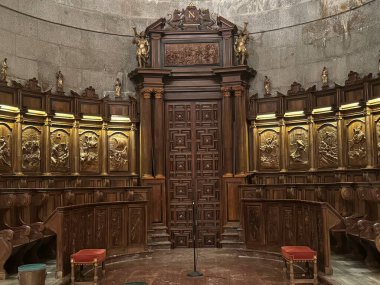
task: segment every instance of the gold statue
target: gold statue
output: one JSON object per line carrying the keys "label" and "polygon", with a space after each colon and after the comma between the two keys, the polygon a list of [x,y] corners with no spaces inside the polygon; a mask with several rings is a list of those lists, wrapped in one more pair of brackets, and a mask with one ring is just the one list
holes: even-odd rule
{"label": "gold statue", "polygon": [[264,84],[265,95],[270,95],[271,88],[271,84],[269,79],[266,75],[265,77]]}
{"label": "gold statue", "polygon": [[116,78],[116,80],[114,86],[115,93],[115,97],[121,97],[121,82],[119,78]]}
{"label": "gold statue", "polygon": [[238,59],[238,63],[239,65],[243,65],[247,63],[248,53],[247,48],[246,46],[249,39],[249,34],[247,30],[247,28],[248,22],[244,22],[244,29],[239,31],[234,46],[235,55]]}
{"label": "gold statue", "polygon": [[328,79],[328,71],[326,67],[324,67],[322,71],[321,77],[322,85],[323,87],[327,87],[329,86]]}
{"label": "gold statue", "polygon": [[7,59],[6,57],[3,61],[2,66],[0,73],[0,81],[6,81],[8,73],[7,75],[7,72],[8,67],[7,63]]}
{"label": "gold statue", "polygon": [[133,39],[133,43],[137,46],[136,57],[136,59],[138,63],[138,67],[141,68],[145,68],[148,61],[150,49],[150,46],[148,41],[144,32],[137,33],[136,28],[137,27],[133,27],[135,38]]}
{"label": "gold statue", "polygon": [[56,73],[56,80],[57,78],[56,84],[56,88],[58,92],[63,92],[64,78],[63,73],[62,75],[61,71],[58,71],[57,75]]}

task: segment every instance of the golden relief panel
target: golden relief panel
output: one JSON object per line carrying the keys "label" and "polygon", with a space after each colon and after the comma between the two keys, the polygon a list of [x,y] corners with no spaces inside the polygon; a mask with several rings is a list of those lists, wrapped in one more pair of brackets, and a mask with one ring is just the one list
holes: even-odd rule
{"label": "golden relief panel", "polygon": [[27,171],[37,172],[41,170],[41,130],[38,128],[29,126],[24,129],[22,133],[22,170]]}
{"label": "golden relief panel", "polygon": [[288,133],[288,140],[289,162],[289,168],[304,168],[308,166],[309,160],[309,154],[308,135],[308,131],[301,127],[293,127]]}
{"label": "golden relief panel", "polygon": [[366,165],[367,147],[366,141],[367,139],[365,133],[365,126],[364,122],[360,121],[353,121],[348,124],[348,161],[350,166],[356,166],[361,167]]}
{"label": "golden relief panel", "polygon": [[317,140],[318,162],[318,168],[334,168],[338,166],[338,149],[337,132],[337,127],[329,124],[327,124],[319,127],[317,131]]}
{"label": "golden relief panel", "polygon": [[61,172],[65,172],[69,171],[70,167],[69,159],[70,153],[69,146],[69,142],[70,136],[68,131],[61,129],[56,129],[51,132],[50,139],[51,148],[50,151],[50,163],[52,171]]}
{"label": "golden relief panel", "polygon": [[203,65],[219,65],[219,43],[168,43],[165,46],[165,66],[180,66]]}
{"label": "golden relief panel", "polygon": [[85,172],[99,172],[99,136],[96,132],[92,131],[85,131],[81,133],[79,138],[80,142],[80,171]]}
{"label": "golden relief panel", "polygon": [[271,130],[267,130],[259,133],[259,145],[260,169],[278,169],[279,167],[280,156],[279,143],[279,135],[277,131]]}
{"label": "golden relief panel", "polygon": [[8,125],[4,124],[0,124],[0,170],[3,172],[8,172],[11,170],[12,166],[12,148],[11,150],[12,142],[12,131],[10,127]]}
{"label": "golden relief panel", "polygon": [[129,137],[123,133],[119,132],[116,132],[109,136],[108,147],[109,145],[109,163],[110,171],[128,171],[128,159],[129,141]]}

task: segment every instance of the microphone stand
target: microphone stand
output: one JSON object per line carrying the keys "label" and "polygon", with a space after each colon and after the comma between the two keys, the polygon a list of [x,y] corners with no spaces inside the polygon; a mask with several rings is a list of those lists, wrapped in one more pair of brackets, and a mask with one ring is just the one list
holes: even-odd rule
{"label": "microphone stand", "polygon": [[198,277],[203,276],[203,273],[197,271],[196,264],[197,263],[196,256],[196,238],[197,226],[196,221],[195,204],[193,200],[192,204],[193,210],[193,267],[193,271],[188,273],[187,276],[192,277]]}

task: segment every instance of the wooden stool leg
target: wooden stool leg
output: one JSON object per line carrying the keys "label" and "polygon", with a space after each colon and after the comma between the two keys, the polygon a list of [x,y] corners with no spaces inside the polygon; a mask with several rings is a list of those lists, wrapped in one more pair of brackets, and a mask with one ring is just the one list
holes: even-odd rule
{"label": "wooden stool leg", "polygon": [[95,285],[99,284],[96,282],[98,282],[97,269],[97,259],[94,259],[94,285]]}
{"label": "wooden stool leg", "polygon": [[314,285],[318,285],[318,280],[317,276],[318,274],[317,261],[317,257],[315,256],[313,260],[313,264],[314,266],[313,270],[314,276]]}
{"label": "wooden stool leg", "polygon": [[103,261],[102,264],[102,273],[104,277],[105,275],[105,261]]}
{"label": "wooden stool leg", "polygon": [[289,261],[290,279],[290,285],[295,285],[294,276],[293,260],[292,259]]}
{"label": "wooden stool leg", "polygon": [[74,261],[75,260],[71,259],[71,283],[74,284],[75,284],[75,266]]}

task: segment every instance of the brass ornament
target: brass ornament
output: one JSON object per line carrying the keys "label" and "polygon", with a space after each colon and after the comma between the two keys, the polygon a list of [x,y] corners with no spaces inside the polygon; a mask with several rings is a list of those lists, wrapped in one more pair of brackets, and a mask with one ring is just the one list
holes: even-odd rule
{"label": "brass ornament", "polygon": [[128,171],[128,156],[129,140],[128,136],[125,135],[121,133],[116,133],[110,136],[109,137],[109,159],[110,171]]}
{"label": "brass ornament", "polygon": [[69,170],[69,154],[70,156],[69,147],[69,134],[62,130],[56,130],[51,133],[50,139],[51,141],[50,162],[52,171],[60,171],[65,172]]}
{"label": "brass ornament", "polygon": [[40,145],[41,144],[40,139],[40,131],[33,127],[29,127],[22,131],[22,166],[23,170],[28,171],[40,171],[41,154]]}
{"label": "brass ornament", "polygon": [[136,53],[136,59],[138,64],[138,68],[145,68],[148,62],[149,55],[150,49],[150,45],[146,35],[143,31],[139,33],[137,32],[136,27],[133,27],[134,33],[133,45],[134,44],[135,44],[137,48]]}
{"label": "brass ornament", "polygon": [[248,55],[247,44],[249,40],[249,34],[247,28],[248,22],[246,22],[245,21],[243,30],[240,30],[235,41],[234,48],[236,58],[237,56],[238,61],[238,65],[245,65],[247,62]]}

